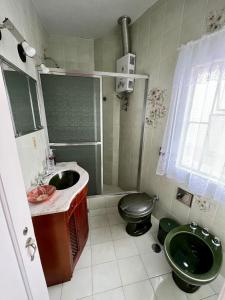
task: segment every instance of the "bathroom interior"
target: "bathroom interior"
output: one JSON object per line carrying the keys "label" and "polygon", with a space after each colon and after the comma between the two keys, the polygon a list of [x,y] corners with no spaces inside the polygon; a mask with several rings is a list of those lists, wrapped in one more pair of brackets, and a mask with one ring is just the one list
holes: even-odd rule
{"label": "bathroom interior", "polygon": [[0,140],[0,225],[3,241],[0,251],[0,272],[4,275],[0,287],[1,299],[66,300],[182,300],[225,299],[225,199],[225,147],[225,0],[122,0],[118,1],[82,0],[0,0]]}

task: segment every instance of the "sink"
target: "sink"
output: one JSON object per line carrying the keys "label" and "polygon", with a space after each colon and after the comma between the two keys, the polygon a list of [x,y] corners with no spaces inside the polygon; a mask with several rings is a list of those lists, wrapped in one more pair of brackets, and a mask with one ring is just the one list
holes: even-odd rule
{"label": "sink", "polygon": [[171,256],[173,260],[177,265],[177,266],[183,270],[190,272],[194,274],[203,274],[207,272],[212,268],[213,262],[213,254],[211,250],[208,246],[204,241],[194,234],[182,232],[177,234],[171,239],[170,246],[170,250]]}
{"label": "sink", "polygon": [[49,182],[49,185],[51,185],[55,186],[57,190],[63,190],[69,188],[73,186],[79,181],[80,175],[78,172],[70,170],[67,170],[59,172],[52,177]]}

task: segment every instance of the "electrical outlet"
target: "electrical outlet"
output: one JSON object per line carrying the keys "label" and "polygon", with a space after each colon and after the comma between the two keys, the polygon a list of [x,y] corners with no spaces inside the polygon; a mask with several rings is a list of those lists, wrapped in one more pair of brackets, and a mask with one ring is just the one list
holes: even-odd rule
{"label": "electrical outlet", "polygon": [[204,211],[208,211],[210,208],[210,202],[205,198],[200,197],[202,196],[195,196],[195,201],[198,206],[200,210]]}

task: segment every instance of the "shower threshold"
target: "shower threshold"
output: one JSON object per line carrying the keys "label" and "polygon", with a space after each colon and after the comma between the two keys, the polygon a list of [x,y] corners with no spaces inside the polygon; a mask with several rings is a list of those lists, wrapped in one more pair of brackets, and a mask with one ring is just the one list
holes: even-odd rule
{"label": "shower threshold", "polygon": [[134,190],[129,190],[129,191],[121,189],[119,186],[103,184],[103,193],[101,194],[106,195],[121,195],[131,193],[135,193],[138,191]]}

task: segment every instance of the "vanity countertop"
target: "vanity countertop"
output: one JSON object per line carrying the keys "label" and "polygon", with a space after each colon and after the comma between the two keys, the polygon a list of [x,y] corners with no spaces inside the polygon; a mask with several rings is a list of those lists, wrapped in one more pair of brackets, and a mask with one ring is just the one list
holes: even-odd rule
{"label": "vanity countertop", "polygon": [[29,203],[31,213],[32,217],[37,216],[50,214],[64,212],[68,210],[72,201],[77,194],[86,186],[89,180],[89,174],[75,162],[64,162],[62,163],[57,163],[54,170],[52,174],[47,177],[45,181],[47,184],[51,178],[56,173],[60,171],[67,170],[75,170],[80,174],[80,178],[78,182],[73,186],[69,188],[62,190],[56,190],[50,200],[42,203],[36,204]]}

